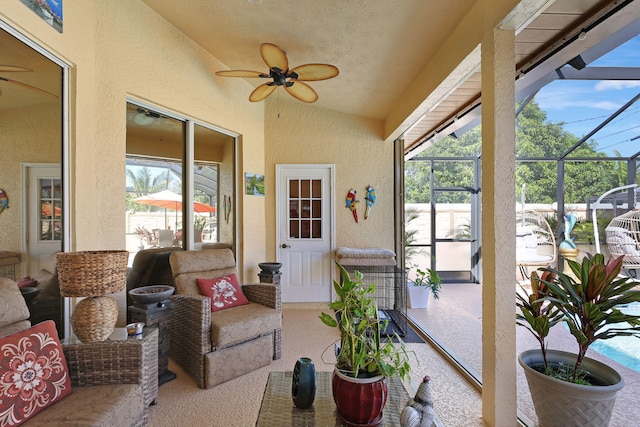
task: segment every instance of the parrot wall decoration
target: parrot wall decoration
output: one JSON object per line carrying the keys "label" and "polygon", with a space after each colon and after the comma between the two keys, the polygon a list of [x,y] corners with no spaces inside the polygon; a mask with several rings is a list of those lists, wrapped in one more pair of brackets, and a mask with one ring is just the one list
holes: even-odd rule
{"label": "parrot wall decoration", "polygon": [[368,185],[366,189],[367,193],[365,197],[366,205],[364,217],[365,221],[368,218],[370,211],[375,203],[376,201],[376,193],[374,187]]}
{"label": "parrot wall decoration", "polygon": [[6,193],[3,189],[0,189],[0,213],[2,212],[9,207],[9,201],[8,197]]}
{"label": "parrot wall decoration", "polygon": [[351,210],[356,223],[358,223],[357,204],[359,202],[356,197],[357,193],[356,189],[351,188],[347,194],[346,199],[346,207],[350,209]]}

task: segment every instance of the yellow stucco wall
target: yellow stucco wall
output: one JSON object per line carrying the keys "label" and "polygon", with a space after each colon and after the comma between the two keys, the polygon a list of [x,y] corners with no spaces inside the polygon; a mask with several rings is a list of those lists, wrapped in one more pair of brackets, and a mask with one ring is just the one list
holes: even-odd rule
{"label": "yellow stucco wall", "polygon": [[[279,102],[275,100],[267,100],[265,134],[265,172],[267,224],[275,224],[276,198],[275,164],[335,164],[335,247],[343,246],[360,248],[383,247],[393,250],[394,225],[393,202],[393,145],[382,140],[383,122],[356,117],[303,104],[294,100],[283,102],[282,97]],[[359,223],[355,223],[351,211],[345,207],[345,198],[350,188],[357,189]],[[376,189],[377,201],[368,219],[364,220],[366,188],[370,184]],[[275,259],[276,229],[267,226],[267,259]]]}
{"label": "yellow stucco wall", "polygon": [[[0,187],[7,193],[9,200],[9,208],[3,211],[0,217],[0,250],[22,252],[22,238],[23,200],[22,163],[50,163],[59,164],[61,157],[60,111],[55,102],[44,104],[28,110],[23,109],[5,112],[0,115],[0,132],[2,143],[0,153]],[[20,266],[16,266],[16,278],[24,276]]]}
{"label": "yellow stucco wall", "polygon": [[[8,24],[71,66],[70,154],[71,158],[71,250],[125,248],[125,110],[127,97],[142,100],[166,109],[232,131],[240,136],[238,180],[245,169],[259,174],[264,172],[264,103],[248,103],[245,96],[251,87],[243,80],[216,78],[213,72],[227,67],[187,38],[139,1],[125,2],[67,1],[64,5],[64,33],[58,33],[19,1],[0,0],[0,18]],[[265,258],[265,201],[261,198],[248,198],[238,193],[239,234],[238,249],[239,262],[254,266]]]}

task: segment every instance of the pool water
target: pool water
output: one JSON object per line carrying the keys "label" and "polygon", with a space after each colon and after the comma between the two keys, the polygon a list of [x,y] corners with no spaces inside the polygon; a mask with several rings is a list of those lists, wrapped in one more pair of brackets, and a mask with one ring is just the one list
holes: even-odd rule
{"label": "pool water", "polygon": [[[604,340],[600,340],[591,345],[590,348],[627,367],[640,373],[640,339],[635,337],[615,337],[615,338]],[[628,314],[640,315],[640,303],[632,303],[625,307],[621,308],[621,311]]]}

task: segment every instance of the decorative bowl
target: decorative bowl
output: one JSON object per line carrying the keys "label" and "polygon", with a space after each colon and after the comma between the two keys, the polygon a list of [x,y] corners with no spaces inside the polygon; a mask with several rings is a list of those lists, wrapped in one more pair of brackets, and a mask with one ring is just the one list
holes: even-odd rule
{"label": "decorative bowl", "polygon": [[40,293],[40,289],[36,287],[21,287],[20,290],[27,304],[30,304],[36,296]]}
{"label": "decorative bowl", "polygon": [[174,293],[175,289],[173,286],[165,285],[150,285],[132,289],[128,292],[134,303],[147,304],[157,303],[166,299]]}
{"label": "decorative bowl", "polygon": [[258,264],[261,270],[266,273],[277,273],[282,266],[282,263],[272,262],[264,262]]}

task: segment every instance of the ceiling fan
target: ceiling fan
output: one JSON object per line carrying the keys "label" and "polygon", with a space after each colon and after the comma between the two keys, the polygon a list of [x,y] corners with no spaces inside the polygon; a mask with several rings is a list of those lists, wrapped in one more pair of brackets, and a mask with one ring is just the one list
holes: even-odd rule
{"label": "ceiling fan", "polygon": [[145,126],[151,124],[161,117],[159,113],[141,108],[136,108],[136,112],[133,116],[132,120],[138,125]]}
{"label": "ceiling fan", "polygon": [[252,78],[268,78],[273,80],[257,87],[249,96],[249,101],[256,102],[263,100],[276,90],[279,86],[283,86],[288,93],[298,100],[309,103],[315,102],[319,97],[314,89],[302,81],[317,81],[329,79],[335,77],[339,74],[338,68],[332,65],[315,63],[306,64],[290,69],[286,53],[279,47],[270,43],[263,43],[260,48],[261,56],[269,68],[269,74],[256,71],[238,70],[228,70],[215,72],[217,76]]}
{"label": "ceiling fan", "polygon": [[[28,84],[18,81],[1,76],[0,77],[0,82],[2,81],[25,88],[38,93],[54,98],[58,98],[58,96],[54,94],[44,90]],[[0,65],[0,73],[19,72],[32,72],[33,70],[23,67],[11,65]],[[1,90],[0,93],[1,96]]]}

